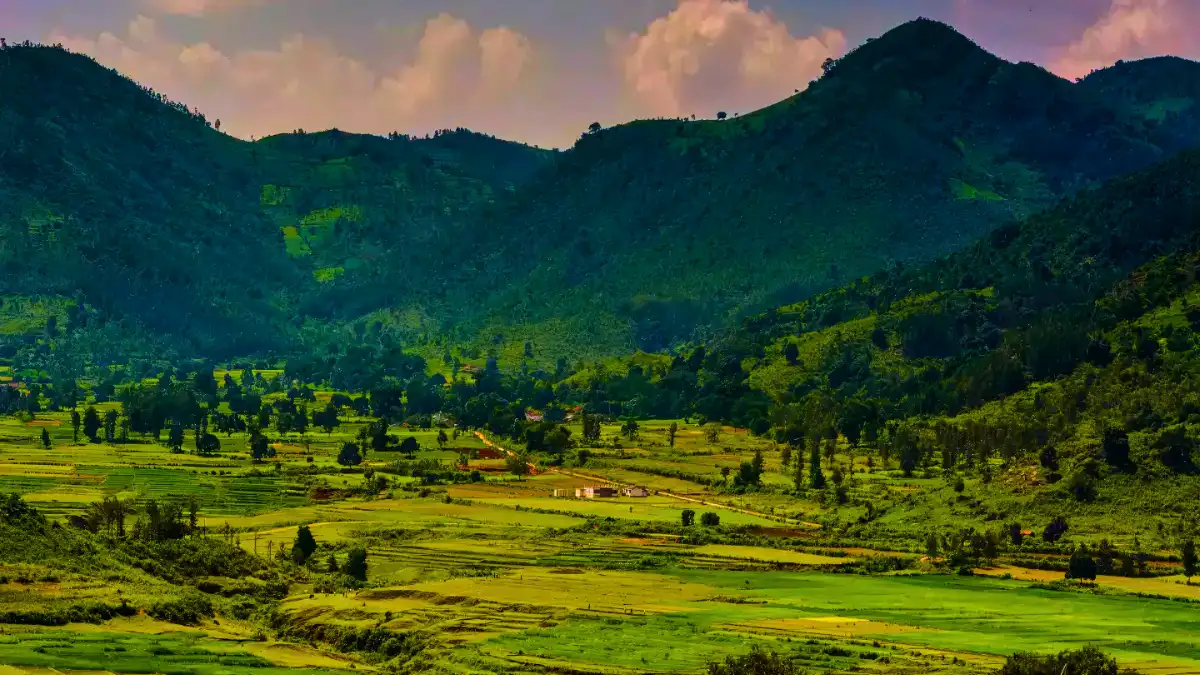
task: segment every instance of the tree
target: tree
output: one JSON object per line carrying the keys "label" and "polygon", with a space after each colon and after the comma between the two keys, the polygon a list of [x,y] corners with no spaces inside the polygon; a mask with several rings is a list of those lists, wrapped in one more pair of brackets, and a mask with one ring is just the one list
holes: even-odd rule
{"label": "tree", "polygon": [[274,456],[275,452],[265,436],[264,436],[256,429],[251,433],[250,444],[250,451],[253,461],[257,463]]}
{"label": "tree", "polygon": [[105,413],[104,420],[104,426],[105,442],[110,443],[115,443],[117,423],[120,415],[114,410],[110,410]]}
{"label": "tree", "polygon": [[1057,516],[1044,528],[1042,536],[1044,541],[1051,543],[1057,542],[1068,530],[1068,525],[1065,519],[1061,516]]}
{"label": "tree", "polygon": [[337,458],[338,465],[347,466],[357,466],[361,464],[363,460],[360,454],[358,445],[351,442],[345,442]]}
{"label": "tree", "polygon": [[588,134],[595,134],[599,133],[602,129],[602,125],[598,122],[594,122],[589,125],[588,130]]}
{"label": "tree", "polygon": [[450,440],[444,430],[439,429],[437,437],[437,443],[440,449],[444,449],[445,445]]}
{"label": "tree", "polygon": [[720,424],[716,422],[705,425],[704,432],[705,440],[712,445],[718,442],[721,434],[722,428]]}
{"label": "tree", "polygon": [[1089,580],[1095,581],[1097,574],[1097,567],[1086,546],[1081,544],[1072,555],[1069,561],[1066,578],[1070,579]]}
{"label": "tree", "polygon": [[965,484],[964,480],[961,476],[957,476],[953,484],[953,488],[956,493],[962,493],[965,489]]}
{"label": "tree", "polygon": [[82,426],[84,434],[91,442],[96,443],[100,442],[99,433],[103,425],[102,421],[97,411],[94,407],[90,406],[85,411],[82,421]]}
{"label": "tree", "polygon": [[1022,529],[1019,523],[1012,523],[1008,526],[1010,542],[1014,547],[1019,547],[1023,544],[1024,534]]}
{"label": "tree", "polygon": [[313,417],[313,421],[314,425],[321,427],[327,434],[331,434],[334,429],[340,426],[340,420],[338,414],[338,408],[330,401],[322,411],[314,412]]}
{"label": "tree", "polygon": [[184,432],[182,424],[176,420],[172,424],[169,434],[168,441],[168,445],[173,453],[181,453],[184,440]]}
{"label": "tree", "polygon": [[209,455],[218,453],[221,448],[221,443],[218,437],[210,433],[203,433],[197,444],[197,453],[204,455]]}
{"label": "tree", "polygon": [[727,113],[723,111],[717,113],[717,119],[720,120],[725,120],[727,117]]}
{"label": "tree", "polygon": [[798,675],[802,672],[794,663],[776,652],[764,650],[761,646],[755,644],[747,654],[727,657],[724,662],[717,662],[709,663],[707,667],[707,675]]}
{"label": "tree", "polygon": [[400,443],[399,450],[406,455],[410,457],[420,450],[420,446],[415,437],[409,436]]}
{"label": "tree", "polygon": [[700,518],[700,524],[707,527],[717,527],[720,523],[720,518],[717,513],[710,511],[705,511]]}
{"label": "tree", "polygon": [[780,460],[782,466],[786,466],[790,465],[792,457],[792,449],[790,445],[784,445],[780,451]]}
{"label": "tree", "polygon": [[71,422],[73,430],[73,444],[78,444],[79,440],[79,433],[81,425],[81,418],[77,410],[72,410],[71,415]]}
{"label": "tree", "polygon": [[930,532],[926,539],[925,548],[926,555],[931,561],[937,558],[939,551],[938,538],[936,533]]}
{"label": "tree", "polygon": [[601,435],[601,423],[599,417],[585,411],[582,413],[583,439],[587,442],[595,442],[599,440]]}
{"label": "tree", "polygon": [[810,440],[810,488],[818,490],[823,489],[826,485],[826,481],[822,471],[819,444],[819,440],[814,438]]}
{"label": "tree", "polygon": [[1040,655],[1024,653],[1017,653],[1009,656],[997,675],[1138,675],[1137,671],[1120,669],[1116,661],[1108,657],[1096,647],[1088,646],[1076,651],[1064,651],[1056,655]]}
{"label": "tree", "polygon": [[782,350],[782,354],[789,365],[796,365],[799,355],[799,349],[795,343],[789,341]]}
{"label": "tree", "polygon": [[318,545],[308,526],[302,525],[298,527],[293,546],[293,559],[302,564],[308,560],[316,550]]}
{"label": "tree", "polygon": [[690,509],[684,509],[681,514],[681,522],[684,527],[689,527],[693,525],[695,520],[695,512]]}
{"label": "tree", "polygon": [[41,430],[41,443],[45,449],[49,449],[52,447],[52,443],[50,435],[47,429],[44,426]]}
{"label": "tree", "polygon": [[349,551],[346,562],[341,570],[349,576],[360,581],[365,582],[367,578],[367,553],[365,549],[361,547],[356,547]]}
{"label": "tree", "polygon": [[335,554],[331,552],[328,557],[326,565],[326,570],[330,573],[335,573],[339,571],[339,568]]}
{"label": "tree", "polygon": [[637,421],[631,419],[624,423],[621,428],[621,434],[631,441],[633,439],[638,435],[640,427]]}
{"label": "tree", "polygon": [[1200,571],[1200,558],[1198,558],[1194,539],[1190,539],[1185,542],[1181,548],[1181,557],[1187,584],[1190,585],[1190,579]]}
{"label": "tree", "polygon": [[517,454],[507,456],[506,465],[507,470],[519,479],[528,474],[530,470],[527,457]]}
{"label": "tree", "polygon": [[678,431],[678,424],[673,421],[667,431],[667,436],[669,447],[673,448],[675,445],[676,436]]}

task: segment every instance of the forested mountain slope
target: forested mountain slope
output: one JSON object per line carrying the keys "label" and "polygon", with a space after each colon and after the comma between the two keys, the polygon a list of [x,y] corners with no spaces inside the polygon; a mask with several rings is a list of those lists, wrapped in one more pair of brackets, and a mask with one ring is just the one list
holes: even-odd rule
{"label": "forested mountain slope", "polygon": [[440,133],[429,139],[375,137],[340,133],[290,134],[249,143],[218,133],[219,123],[146,89],[85,57],[51,47],[23,45],[0,49],[0,84],[6,92],[0,110],[0,295],[45,296],[84,303],[93,326],[122,321],[131,330],[166,336],[183,351],[211,356],[267,352],[289,345],[300,314],[323,317],[383,307],[394,299],[360,286],[361,301],[336,313],[322,301],[328,281],[357,266],[407,268],[398,251],[420,261],[422,243],[476,201],[510,189],[538,170],[553,153],[464,131]]}
{"label": "forested mountain slope", "polygon": [[[941,23],[919,20],[899,27],[830,65],[827,74],[801,94],[766,109],[722,121],[649,120],[589,133],[548,171],[484,217],[504,225],[481,232],[490,242],[489,276],[523,281],[503,284],[492,301],[498,324],[513,314],[537,321],[590,312],[597,335],[610,335],[609,326],[632,322],[632,344],[654,350],[690,336],[692,328],[832,287],[893,262],[922,262],[955,249],[996,226],[1049,205],[1061,195],[1160,160],[1198,140],[1186,123],[1173,134],[1175,117],[1151,123],[1129,109],[1122,94],[1062,80],[1032,64],[1011,64],[996,58]],[[1150,83],[1143,92],[1147,102],[1161,96]],[[1147,63],[1146,71],[1178,64]]]}
{"label": "forested mountain slope", "polygon": [[246,143],[220,134],[213,123],[81,57],[53,48],[21,46],[0,50],[0,80],[10,95],[0,105],[4,157],[0,167],[0,294],[86,304],[87,320],[166,337],[182,351],[211,356],[340,350],[368,325],[388,325],[409,346],[447,341],[475,354],[494,348],[506,363],[519,359],[528,341],[538,361],[667,348],[783,302],[798,300],[893,263],[919,264],[967,244],[983,233],[1052,204],[1059,196],[1161,160],[1198,139],[1177,75],[1196,65],[1179,59],[1124,64],[1072,84],[1030,64],[1006,64],[941,23],[921,20],[906,24],[848,54],[803,93],[763,110],[719,121],[649,120],[588,132],[571,151],[553,153],[460,130],[423,138],[295,132]]}

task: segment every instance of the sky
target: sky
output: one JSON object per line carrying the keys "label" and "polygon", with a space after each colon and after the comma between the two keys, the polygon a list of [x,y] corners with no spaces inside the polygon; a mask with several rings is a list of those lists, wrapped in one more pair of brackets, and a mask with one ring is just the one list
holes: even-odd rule
{"label": "sky", "polygon": [[545,147],[568,147],[592,121],[610,125],[645,117],[715,116],[718,111],[748,112],[790,95],[820,74],[822,62],[919,15],[947,22],[990,51],[1011,61],[1031,61],[1070,79],[1121,60],[1168,54],[1200,59],[1200,0],[773,0],[377,0],[0,0],[0,33],[10,41],[62,43],[220,121],[225,132],[247,138],[291,131],[329,129],[381,134],[393,131],[422,135],[436,129],[462,127]]}

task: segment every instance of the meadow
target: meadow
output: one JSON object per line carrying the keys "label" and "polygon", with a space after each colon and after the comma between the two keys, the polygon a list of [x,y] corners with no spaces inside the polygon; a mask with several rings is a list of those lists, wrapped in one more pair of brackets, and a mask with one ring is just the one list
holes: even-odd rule
{"label": "meadow", "polygon": [[[0,660],[7,672],[220,673],[330,672],[387,669],[409,672],[596,673],[699,672],[707,663],[761,644],[789,653],[800,666],[820,672],[989,673],[1015,650],[1051,651],[1095,644],[1142,673],[1200,673],[1200,595],[1163,561],[1157,574],[1141,578],[1101,575],[1093,585],[1062,581],[1063,572],[1032,567],[1028,561],[1053,552],[1004,550],[966,577],[927,558],[912,531],[955,516],[946,477],[905,477],[885,467],[872,467],[844,446],[830,461],[845,467],[853,490],[876,498],[884,527],[870,535],[849,531],[841,519],[853,508],[789,493],[794,465],[784,467],[779,446],[738,429],[714,431],[678,419],[674,446],[666,438],[671,421],[644,422],[632,437],[608,423],[584,460],[542,466],[531,476],[508,475],[504,460],[478,456],[487,444],[506,453],[507,440],[462,432],[440,447],[436,431],[393,427],[390,434],[416,438],[421,448],[410,458],[395,452],[369,453],[361,466],[338,465],[337,451],[371,420],[346,416],[337,430],[291,434],[275,444],[275,457],[253,462],[244,433],[222,435],[220,451],[210,456],[173,452],[153,439],[134,436],[123,443],[76,443],[67,413],[39,413],[33,418],[0,421],[0,492],[16,493],[55,522],[65,523],[102,499],[195,503],[201,528],[226,537],[288,581],[284,595],[256,600],[270,612],[251,612],[218,597],[213,615],[184,625],[151,615],[155,601],[188,593],[140,569],[101,562],[72,566],[53,556],[0,566],[0,611],[11,617],[76,610],[84,603],[130,603],[136,612],[101,620],[0,625]],[[479,472],[476,481],[446,483],[404,476],[396,467],[428,459],[450,470],[466,456],[459,473]],[[368,552],[366,584],[337,585],[326,564],[359,546]],[[409,642],[392,661],[346,639],[380,630]],[[554,496],[595,484],[648,487],[650,496],[589,499]],[[763,455],[763,487],[752,491],[730,490],[730,477],[757,453]],[[301,567],[285,559],[303,524],[318,542],[312,560]],[[191,584],[204,593],[258,581],[217,576]],[[976,483],[966,489],[991,499],[1005,498]],[[699,524],[705,512],[716,513],[719,524]],[[696,525],[682,526],[685,510],[695,513]],[[1077,535],[1085,542],[1095,535],[1085,525]]]}

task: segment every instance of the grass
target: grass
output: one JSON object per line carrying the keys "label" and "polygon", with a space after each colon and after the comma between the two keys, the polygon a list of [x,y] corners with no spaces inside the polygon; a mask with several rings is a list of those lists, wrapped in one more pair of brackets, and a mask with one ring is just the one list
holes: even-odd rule
{"label": "grass", "polygon": [[[968,481],[963,502],[938,471],[906,478],[893,470],[872,469],[843,442],[833,461],[853,469],[849,504],[831,507],[815,494],[796,494],[774,443],[727,427],[711,443],[700,426],[680,420],[673,448],[666,437],[671,420],[643,422],[635,439],[619,438],[620,426],[606,423],[586,465],[519,479],[505,474],[502,460],[470,459],[468,468],[483,472],[486,482],[421,488],[410,478],[388,474],[392,488],[369,499],[339,495],[314,501],[311,487],[352,488],[363,482],[362,469],[348,472],[334,462],[337,449],[367,421],[351,418],[332,434],[293,435],[278,445],[278,458],[260,467],[251,463],[241,434],[225,438],[218,457],[175,454],[151,440],[125,445],[73,444],[67,415],[47,412],[32,422],[0,421],[0,491],[18,491],[53,518],[63,519],[102,497],[196,499],[204,524],[234,528],[239,546],[251,553],[290,549],[298,525],[307,524],[319,544],[314,565],[277,607],[300,634],[324,625],[420,633],[429,640],[411,667],[458,672],[579,670],[600,673],[696,671],[710,660],[743,651],[759,641],[792,652],[798,663],[817,671],[847,672],[856,667],[983,673],[1015,649],[1047,651],[1097,643],[1127,664],[1176,673],[1200,667],[1200,620],[1187,600],[1200,599],[1195,588],[1173,578],[1102,577],[1094,591],[1042,588],[1063,574],[1020,568],[1012,552],[971,578],[942,575],[897,551],[915,551],[927,527],[988,526],[987,513],[1022,499],[1003,482]],[[221,615],[221,624],[186,629],[141,617],[55,629],[15,627],[0,638],[0,662],[30,670],[145,672],[153,661],[158,672],[266,673],[285,668],[310,672],[369,667],[360,656],[344,656],[283,642],[251,640],[252,629]],[[141,571],[35,562],[0,563],[0,610],[59,610],[81,602],[119,603],[106,577],[121,576],[122,597],[149,604],[169,588]],[[357,592],[316,592],[328,556],[342,561],[349,545],[367,547],[369,586]],[[466,433],[439,449],[435,431],[395,428],[392,433],[418,439],[421,458],[449,463],[484,446],[480,438]],[[645,498],[581,499],[553,497],[553,491],[606,481],[646,486],[661,493]],[[750,461],[757,451],[765,456],[765,488],[743,494],[730,491],[719,471]],[[1071,513],[1073,537],[1090,541],[1107,514]],[[684,510],[718,512],[722,527],[678,528]],[[849,536],[845,526],[863,515],[862,500],[875,504],[874,534]],[[879,554],[899,561],[872,574],[852,574]],[[368,456],[368,467],[383,470],[400,456],[384,452]],[[40,447],[40,429],[50,429],[53,448]],[[820,530],[796,522],[821,520]]]}
{"label": "grass", "polygon": [[[239,649],[226,642],[208,638],[196,633],[168,633],[160,635],[93,631],[34,630],[20,633],[0,635],[0,662],[13,666],[60,671],[104,671],[116,673],[191,673],[197,675],[253,674],[258,675],[283,675],[289,673],[312,675],[328,672],[327,668],[305,667],[302,650]],[[318,662],[327,663],[334,660],[313,655]]]}

